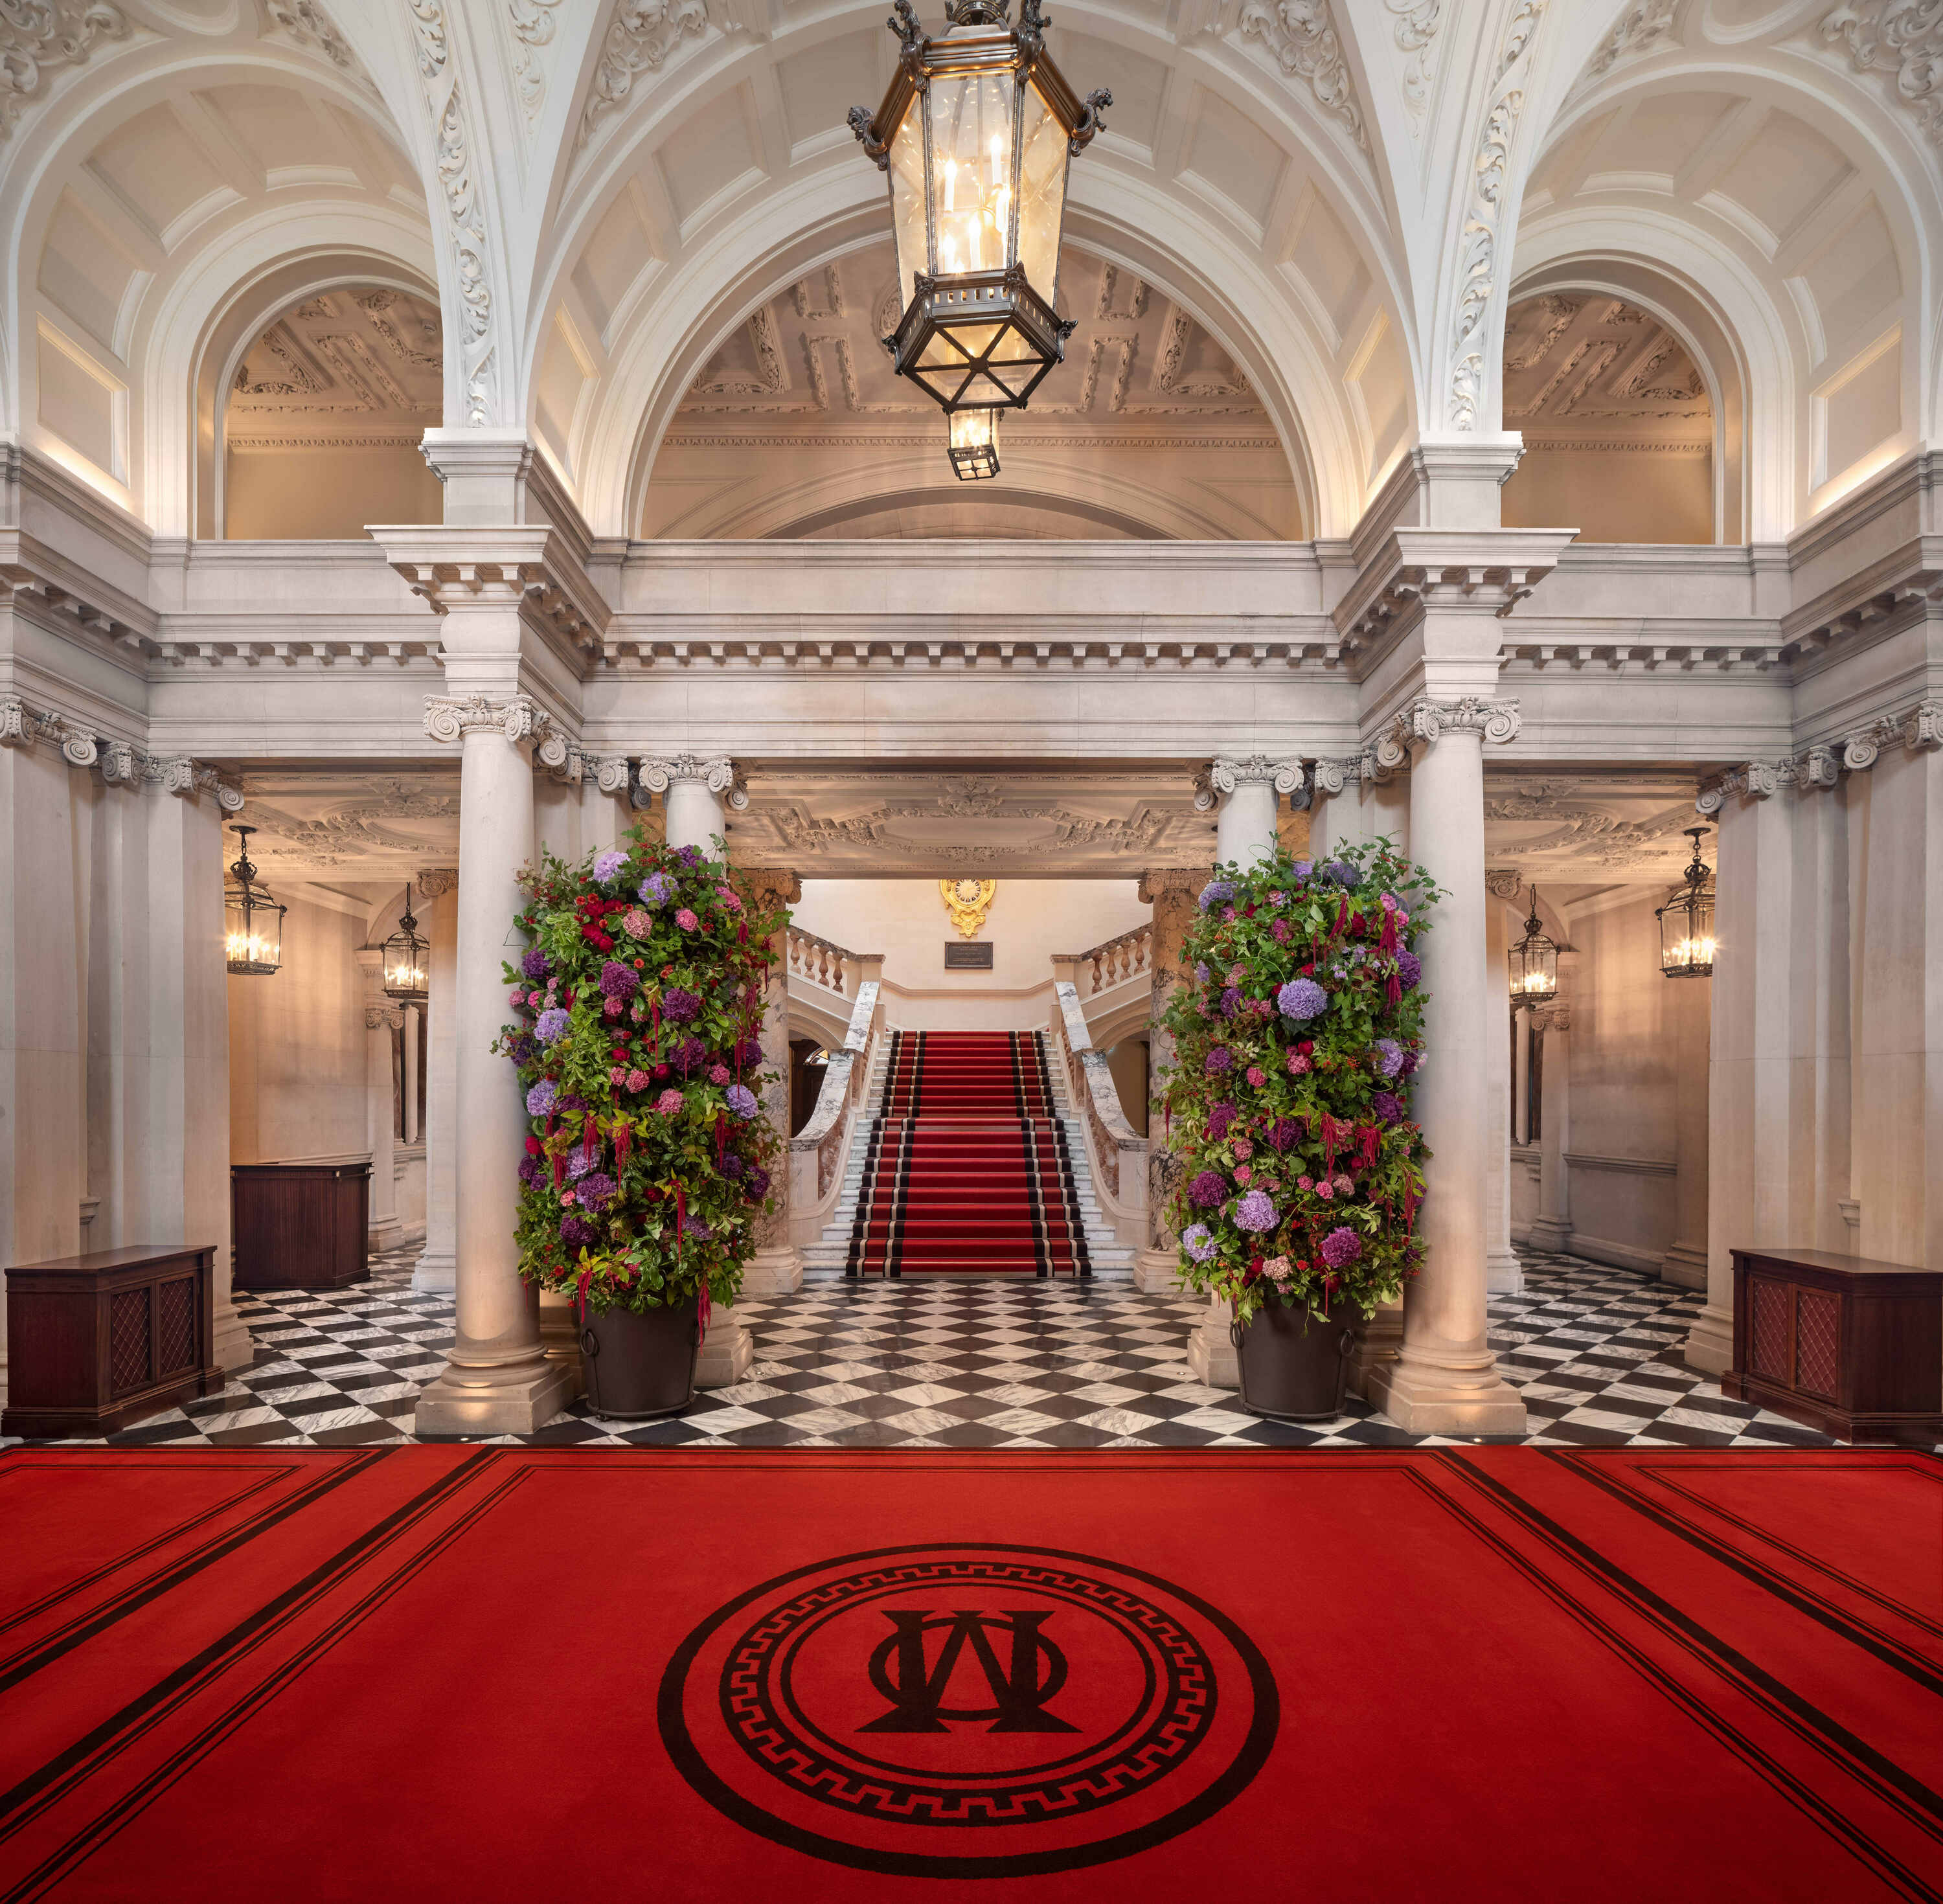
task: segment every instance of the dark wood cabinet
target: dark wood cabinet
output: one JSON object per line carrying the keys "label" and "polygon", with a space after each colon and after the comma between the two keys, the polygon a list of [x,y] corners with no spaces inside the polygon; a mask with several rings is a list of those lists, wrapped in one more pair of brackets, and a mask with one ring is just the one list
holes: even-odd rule
{"label": "dark wood cabinet", "polygon": [[232,1165],[235,1288],[240,1290],[338,1288],[368,1279],[368,1218],[371,1163],[367,1156],[293,1159]]}
{"label": "dark wood cabinet", "polygon": [[30,1438],[80,1438],[105,1435],[222,1387],[224,1377],[213,1361],[213,1294],[215,1245],[193,1246],[141,1245],[8,1269],[8,1404],[0,1419],[0,1433]]}
{"label": "dark wood cabinet", "polygon": [[1943,1436],[1943,1272],[1820,1251],[1733,1250],[1734,1276],[1734,1359],[1721,1384],[1727,1396],[1757,1404],[1841,1439],[1933,1441]]}

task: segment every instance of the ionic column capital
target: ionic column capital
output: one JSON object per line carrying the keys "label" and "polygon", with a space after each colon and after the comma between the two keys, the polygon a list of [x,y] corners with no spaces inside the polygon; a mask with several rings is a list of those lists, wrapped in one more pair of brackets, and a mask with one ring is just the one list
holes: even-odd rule
{"label": "ionic column capital", "polygon": [[1142,904],[1159,904],[1168,896],[1195,897],[1211,877],[1210,869],[1205,868],[1181,869],[1150,869],[1140,873],[1137,895]]}
{"label": "ionic column capital", "polygon": [[1212,811],[1220,798],[1232,794],[1245,785],[1270,785],[1276,794],[1294,796],[1300,806],[1308,803],[1302,763],[1298,760],[1278,759],[1258,754],[1245,757],[1217,757],[1207,764],[1196,777],[1195,800],[1196,811]]}
{"label": "ionic column capital", "polygon": [[421,868],[416,875],[416,888],[422,897],[435,898],[455,891],[458,883],[458,870],[455,868]]}
{"label": "ionic column capital", "polygon": [[666,757],[644,757],[637,763],[640,786],[652,793],[666,794],[674,782],[696,782],[735,811],[743,811],[749,805],[747,789],[739,782],[734,763],[725,756],[704,757],[683,754]]}
{"label": "ionic column capital", "polygon": [[556,758],[563,760],[567,744],[555,735],[551,717],[529,697],[518,694],[497,699],[477,694],[468,696],[428,696],[424,711],[424,731],[428,739],[441,742],[459,742],[468,732],[491,729],[517,745],[532,742],[539,749],[545,749],[549,742],[558,738]]}

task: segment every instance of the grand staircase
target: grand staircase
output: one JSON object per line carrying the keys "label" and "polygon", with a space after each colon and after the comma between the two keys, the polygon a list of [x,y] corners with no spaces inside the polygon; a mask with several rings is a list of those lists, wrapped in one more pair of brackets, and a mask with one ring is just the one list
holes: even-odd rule
{"label": "grand staircase", "polygon": [[1132,1252],[1117,1241],[1094,1201],[1082,1139],[1040,1036],[1032,1033],[894,1033],[871,1083],[872,1114],[858,1122],[842,1196],[821,1242],[805,1251],[808,1269],[874,1277],[935,1274],[1073,1276],[1130,1270]]}

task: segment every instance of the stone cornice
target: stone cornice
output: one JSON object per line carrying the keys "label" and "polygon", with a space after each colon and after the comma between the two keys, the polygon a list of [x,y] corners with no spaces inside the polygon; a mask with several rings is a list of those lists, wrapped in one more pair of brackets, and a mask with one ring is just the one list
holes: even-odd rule
{"label": "stone cornice", "polygon": [[77,637],[94,636],[140,656],[161,652],[157,635],[160,619],[149,605],[112,584],[90,575],[72,560],[20,529],[0,528],[0,602],[35,610],[47,625]]}
{"label": "stone cornice", "polygon": [[1334,611],[1345,656],[1361,665],[1374,658],[1419,612],[1429,608],[1505,619],[1552,569],[1573,538],[1568,531],[1546,530],[1449,530],[1401,528],[1392,530]]}
{"label": "stone cornice", "polygon": [[517,606],[581,665],[596,652],[612,613],[563,532],[548,524],[509,527],[378,527],[370,531],[396,573],[440,616],[472,607]]}
{"label": "stone cornice", "polygon": [[1797,665],[1813,664],[1830,648],[1862,637],[1890,633],[1943,599],[1943,534],[1920,535],[1782,617],[1778,659]]}

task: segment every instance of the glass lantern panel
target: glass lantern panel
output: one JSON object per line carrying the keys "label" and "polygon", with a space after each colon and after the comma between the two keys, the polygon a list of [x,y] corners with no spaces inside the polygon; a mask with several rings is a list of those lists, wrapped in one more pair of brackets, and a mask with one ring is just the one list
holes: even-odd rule
{"label": "glass lantern panel", "polygon": [[939,273],[944,275],[1002,269],[1008,262],[1011,195],[1014,78],[1009,70],[932,79],[926,104],[932,138],[932,177]]}
{"label": "glass lantern panel", "polygon": [[916,360],[917,367],[927,368],[961,365],[966,355],[950,331],[941,330],[936,332],[928,339]]}
{"label": "glass lantern panel", "polygon": [[914,101],[907,110],[889,152],[892,217],[901,298],[900,313],[908,309],[914,293],[914,274],[929,270],[923,168],[922,113],[921,103]]}
{"label": "glass lantern panel", "polygon": [[1068,160],[1067,136],[1060,122],[1033,84],[1024,88],[1018,213],[1018,257],[1030,285],[1049,308],[1056,308],[1057,266]]}

